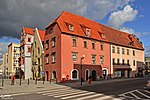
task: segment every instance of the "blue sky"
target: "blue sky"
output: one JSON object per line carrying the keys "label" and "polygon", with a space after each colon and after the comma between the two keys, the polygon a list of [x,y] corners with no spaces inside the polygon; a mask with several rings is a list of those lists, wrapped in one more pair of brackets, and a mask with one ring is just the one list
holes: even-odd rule
{"label": "blue sky", "polygon": [[7,48],[8,44],[12,42],[19,43],[20,41],[20,36],[21,30],[23,26],[27,27],[43,29],[44,30],[47,25],[53,20],[57,17],[58,17],[61,12],[65,10],[81,16],[83,16],[92,20],[94,20],[100,23],[117,29],[123,31],[128,32],[132,34],[135,34],[143,43],[145,47],[146,55],[147,53],[150,57],[150,41],[149,43],[150,35],[150,20],[149,22],[150,14],[150,8],[149,3],[150,5],[150,0],[0,0],[0,32],[0,58],[2,54],[2,53],[7,52]]}

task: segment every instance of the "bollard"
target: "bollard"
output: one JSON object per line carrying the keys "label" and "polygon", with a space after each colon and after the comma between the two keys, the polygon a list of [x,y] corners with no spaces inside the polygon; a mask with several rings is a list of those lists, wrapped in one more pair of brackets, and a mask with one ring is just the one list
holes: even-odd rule
{"label": "bollard", "polygon": [[43,83],[44,85],[44,80],[45,80],[43,76]]}
{"label": "bollard", "polygon": [[35,80],[35,84],[37,85],[37,77]]}
{"label": "bollard", "polygon": [[28,79],[28,86],[29,84],[29,77]]}
{"label": "bollard", "polygon": [[20,87],[21,85],[21,77],[20,79]]}
{"label": "bollard", "polygon": [[4,79],[2,75],[2,88],[4,85]]}

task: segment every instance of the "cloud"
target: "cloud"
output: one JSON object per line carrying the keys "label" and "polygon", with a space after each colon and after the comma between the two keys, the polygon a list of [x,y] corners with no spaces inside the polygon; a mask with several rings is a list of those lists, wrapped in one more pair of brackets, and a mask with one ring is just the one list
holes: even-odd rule
{"label": "cloud", "polygon": [[93,0],[0,0],[0,37],[4,36],[8,36],[18,38],[20,38],[20,33],[21,29],[23,26],[32,27],[36,27],[40,29],[43,29],[53,20],[64,10],[92,19],[92,20],[99,19],[99,20],[104,18],[107,14],[113,11],[123,7],[133,0],[95,0],[93,3]]}
{"label": "cloud", "polygon": [[118,28],[122,27],[123,24],[127,22],[133,21],[136,17],[138,13],[138,10],[134,10],[130,5],[126,5],[123,9],[115,12],[112,12],[109,18],[108,23],[110,26],[118,29]]}
{"label": "cloud", "polygon": [[145,46],[145,57],[150,57],[150,46]]}

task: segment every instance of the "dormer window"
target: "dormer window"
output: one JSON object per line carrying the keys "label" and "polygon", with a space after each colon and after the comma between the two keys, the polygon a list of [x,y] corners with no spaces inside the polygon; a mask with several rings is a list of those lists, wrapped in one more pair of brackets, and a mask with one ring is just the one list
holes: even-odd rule
{"label": "dormer window", "polygon": [[70,24],[69,26],[68,26],[70,31],[74,31],[74,26]]}
{"label": "dormer window", "polygon": [[105,39],[107,37],[103,34],[101,34],[102,39]]}
{"label": "dormer window", "polygon": [[86,28],[86,36],[90,37],[90,29],[88,28]]}

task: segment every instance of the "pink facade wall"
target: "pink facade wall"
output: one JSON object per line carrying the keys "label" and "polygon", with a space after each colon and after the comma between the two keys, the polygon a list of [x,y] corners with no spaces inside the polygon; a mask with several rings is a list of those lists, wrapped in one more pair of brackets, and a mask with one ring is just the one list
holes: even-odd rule
{"label": "pink facade wall", "polygon": [[[70,79],[71,77],[71,73],[72,69],[78,69],[79,72],[80,73],[80,66],[77,67],[77,65],[75,68],[74,64],[80,64],[80,60],[83,54],[84,56],[85,54],[85,58],[82,61],[83,67],[82,74],[83,72],[82,77],[85,78],[85,70],[88,69],[89,69],[91,74],[92,70],[96,70],[97,72],[97,76],[102,76],[102,68],[107,68],[108,70],[108,74],[110,74],[110,45],[106,43],[104,43],[104,50],[100,50],[100,43],[99,41],[95,41],[96,45],[96,50],[92,49],[92,43],[91,39],[87,39],[79,37],[75,37],[77,38],[77,47],[73,47],[72,44],[72,37],[71,35],[61,34],[61,62],[62,78],[65,78],[68,74]],[[72,61],[72,52],[76,52],[78,53],[77,56],[77,61],[75,62]],[[92,64],[92,54],[96,55],[96,64]],[[103,55],[104,57],[104,64],[100,64],[100,55]],[[84,39],[85,40],[87,41],[88,47],[86,48],[83,47],[84,44],[83,43]],[[100,65],[102,66],[98,68],[99,67],[93,67],[94,65],[99,66],[97,65],[101,66]],[[79,75],[80,78],[80,74],[79,73]],[[86,66],[87,65],[89,66]]]}
{"label": "pink facade wall", "polygon": [[[60,77],[61,73],[61,69],[60,62],[61,64],[60,60],[61,62],[60,58],[61,60],[60,54],[61,56],[60,51],[60,45],[61,47],[60,42],[61,37],[60,39],[60,33],[61,33],[57,24],[53,27],[54,32],[50,34],[49,35],[50,30],[49,27],[46,31],[46,33],[44,39],[44,63],[45,61],[44,66],[45,64],[44,68],[46,80],[48,78],[49,81],[52,76],[52,72],[55,71],[56,71],[56,76],[58,80],[61,80],[61,75]],[[56,62],[54,63],[52,63],[52,58],[51,54],[52,52],[56,52]],[[53,49],[52,47],[52,44],[51,39],[54,37],[56,37],[56,45]],[[45,45],[47,39],[48,41],[49,39],[49,48],[47,51]],[[50,60],[49,64],[46,64],[46,54],[49,54],[49,62]],[[48,76],[47,78],[46,72],[48,72]]]}

